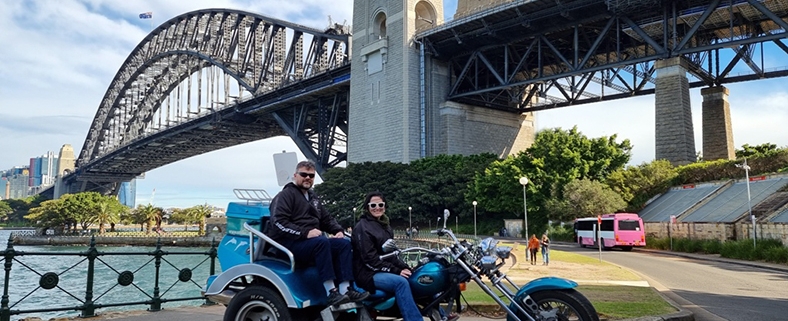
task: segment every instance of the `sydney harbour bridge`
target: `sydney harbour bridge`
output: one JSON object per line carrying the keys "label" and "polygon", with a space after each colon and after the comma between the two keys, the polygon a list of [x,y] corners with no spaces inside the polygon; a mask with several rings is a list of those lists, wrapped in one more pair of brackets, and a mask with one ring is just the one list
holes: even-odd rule
{"label": "sydney harbour bridge", "polygon": [[[43,192],[47,196],[90,190],[114,193],[119,185],[153,169],[209,151],[276,136],[289,135],[306,157],[316,162],[320,173],[343,162],[365,161],[348,158],[350,113],[357,112],[350,103],[351,64],[369,63],[351,55],[355,40],[349,26],[334,24],[324,29],[316,29],[252,13],[228,9],[207,9],[181,14],[156,27],[128,56],[108,86],[76,161],[76,171],[63,176],[57,187]],[[553,108],[659,93],[660,62],[677,57],[686,71],[686,87],[717,87],[727,83],[785,76],[788,71],[766,65],[764,56],[782,56],[788,53],[784,39],[788,30],[788,0],[645,0],[505,1],[444,23],[420,9],[437,1],[405,1],[416,5],[414,20],[430,22],[415,31],[406,50],[421,52],[420,71],[423,85],[416,89],[424,107],[424,94],[443,92],[437,99],[515,115]],[[424,83],[425,59],[445,67],[448,73],[445,89],[432,90]],[[429,131],[429,123],[421,110],[421,131]],[[573,107],[579,112],[591,112],[587,107]],[[441,151],[426,149],[428,156]],[[389,60],[387,68],[398,68]]]}

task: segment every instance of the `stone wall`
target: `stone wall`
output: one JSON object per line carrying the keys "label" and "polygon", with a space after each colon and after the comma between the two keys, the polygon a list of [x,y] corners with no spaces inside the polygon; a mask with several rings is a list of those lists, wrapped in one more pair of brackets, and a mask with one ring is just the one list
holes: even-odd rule
{"label": "stone wall", "polygon": [[[660,238],[664,238],[671,237],[675,238],[704,239],[724,241],[729,240],[752,239],[752,224],[746,223],[739,223],[735,224],[727,223],[710,223],[680,222],[673,224],[671,229],[668,222],[645,222],[646,235],[651,237]],[[758,239],[779,239],[788,247],[788,224],[782,223],[757,223]]]}

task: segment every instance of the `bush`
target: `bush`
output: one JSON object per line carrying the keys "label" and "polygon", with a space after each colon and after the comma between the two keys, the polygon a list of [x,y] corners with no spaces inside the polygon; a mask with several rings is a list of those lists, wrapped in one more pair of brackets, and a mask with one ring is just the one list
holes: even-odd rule
{"label": "bush", "polygon": [[549,227],[549,236],[552,241],[556,241],[575,242],[574,230],[571,224],[559,225],[561,224],[557,224]]}
{"label": "bush", "polygon": [[668,238],[656,238],[647,236],[646,239],[646,247],[649,248],[661,250],[670,250],[670,239]]}

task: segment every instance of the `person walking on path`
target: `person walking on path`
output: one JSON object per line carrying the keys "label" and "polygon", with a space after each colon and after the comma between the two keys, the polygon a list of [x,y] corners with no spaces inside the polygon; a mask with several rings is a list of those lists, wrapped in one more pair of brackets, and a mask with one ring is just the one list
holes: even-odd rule
{"label": "person walking on path", "polygon": [[[350,240],[345,239],[342,226],[326,210],[312,188],[315,176],[315,164],[310,161],[302,161],[297,164],[293,181],[285,185],[283,189],[271,202],[270,237],[290,250],[297,261],[309,263],[315,262],[324,287],[327,293],[327,305],[336,305],[350,301],[357,302],[366,298],[370,294],[357,292],[349,283],[353,281],[352,260],[352,249]],[[324,236],[323,232],[329,232],[329,237]]]}
{"label": "person walking on path", "polygon": [[540,245],[540,241],[539,240],[533,233],[528,242],[528,250],[530,254],[530,259],[531,265],[536,265],[536,255],[539,250]]}
{"label": "person walking on path", "polygon": [[549,250],[550,240],[547,235],[546,233],[542,235],[541,242],[541,248],[543,261],[543,265],[549,265]]}

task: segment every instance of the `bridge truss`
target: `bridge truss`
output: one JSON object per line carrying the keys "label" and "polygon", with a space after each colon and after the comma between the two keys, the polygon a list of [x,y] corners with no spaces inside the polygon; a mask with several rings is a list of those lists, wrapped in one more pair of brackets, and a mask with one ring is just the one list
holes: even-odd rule
{"label": "bridge truss", "polygon": [[655,61],[675,57],[682,57],[689,65],[690,87],[713,86],[742,81],[787,76],[788,67],[769,65],[786,60],[773,58],[788,53],[784,39],[788,30],[788,0],[607,0],[537,1],[516,1],[467,17],[459,19],[417,35],[437,59],[449,62],[453,78],[448,99],[475,105],[517,112],[527,112],[654,93]]}
{"label": "bridge truss", "polygon": [[318,30],[246,12],[226,9],[209,9],[190,12],[171,19],[155,29],[132,51],[115,76],[101,102],[76,163],[77,169],[67,180],[83,182],[69,191],[98,189],[130,179],[155,168],[189,157],[222,148],[279,135],[289,135],[307,157],[316,161],[319,172],[334,166],[346,159],[347,123],[347,96],[349,92],[349,31],[346,26],[335,24],[326,30]]}

